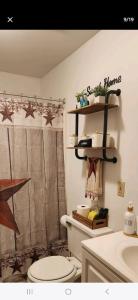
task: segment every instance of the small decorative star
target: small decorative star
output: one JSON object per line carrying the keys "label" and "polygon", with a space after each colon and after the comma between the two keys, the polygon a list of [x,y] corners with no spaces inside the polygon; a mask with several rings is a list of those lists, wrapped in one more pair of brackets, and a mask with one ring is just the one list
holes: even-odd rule
{"label": "small decorative star", "polygon": [[50,112],[52,111],[48,111],[46,116],[42,116],[48,121],[46,121],[46,125],[48,125],[50,123],[52,127],[52,120],[56,117]]}
{"label": "small decorative star", "polygon": [[93,172],[94,174],[96,179],[96,166],[98,159],[93,158],[89,158],[89,165],[90,163],[89,167],[88,178],[90,177]]}
{"label": "small decorative star", "polygon": [[15,259],[14,263],[9,267],[13,269],[12,275],[13,274],[17,271],[21,272],[21,267],[24,265],[18,261],[16,257],[16,261]]}
{"label": "small decorative star", "polygon": [[33,263],[39,259],[39,255],[37,253],[35,249],[34,252],[32,256],[30,258],[32,259],[32,263]]}
{"label": "small decorative star", "polygon": [[22,108],[26,111],[26,115],[25,118],[29,117],[27,116],[33,116],[31,117],[36,118],[34,116],[34,112],[37,110],[32,108],[34,107],[32,107],[30,101],[27,108]]}
{"label": "small decorative star", "polygon": [[5,110],[1,111],[0,112],[3,116],[2,122],[7,119],[9,119],[12,123],[12,118],[11,117],[14,113],[15,112],[11,112],[6,104],[4,107],[4,109]]}

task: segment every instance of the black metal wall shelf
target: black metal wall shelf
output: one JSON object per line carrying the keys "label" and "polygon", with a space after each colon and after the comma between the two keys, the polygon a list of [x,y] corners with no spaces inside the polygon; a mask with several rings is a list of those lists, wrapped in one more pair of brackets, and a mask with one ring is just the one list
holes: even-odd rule
{"label": "black metal wall shelf", "polygon": [[86,148],[76,147],[67,147],[70,149],[74,149],[75,151],[75,156],[79,159],[83,160],[87,160],[87,156],[79,156],[78,151],[78,149],[102,149],[103,154],[103,158],[101,158],[101,160],[109,162],[116,163],[117,162],[117,158],[115,156],[112,158],[107,157],[107,150],[112,149],[112,150],[116,148],[108,147],[106,147],[107,135],[108,116],[108,110],[112,108],[116,108],[119,106],[117,105],[109,104],[109,98],[111,94],[116,94],[114,95],[118,96],[121,94],[121,90],[119,89],[116,90],[111,90],[106,93],[105,98],[105,102],[104,104],[100,103],[96,103],[85,107],[69,111],[68,113],[71,114],[75,114],[75,135],[78,136],[79,120],[79,114],[81,114],[85,115],[95,113],[101,111],[105,112],[104,113],[103,132],[103,143],[102,147],[92,148],[93,147],[89,148],[85,147]]}

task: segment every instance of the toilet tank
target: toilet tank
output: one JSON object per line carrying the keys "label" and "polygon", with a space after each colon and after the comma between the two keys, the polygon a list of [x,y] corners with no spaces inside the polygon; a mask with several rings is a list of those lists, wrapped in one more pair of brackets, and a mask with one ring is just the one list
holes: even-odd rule
{"label": "toilet tank", "polygon": [[77,227],[75,227],[72,223],[70,226],[69,224],[67,229],[68,239],[68,248],[71,253],[71,255],[75,257],[81,261],[81,241],[85,240],[90,238],[90,236]]}
{"label": "toilet tank", "polygon": [[[93,230],[82,224],[76,220],[71,217],[73,216],[69,216],[65,215],[67,216],[63,216],[64,221],[62,222],[61,220],[61,224],[65,226],[66,226],[67,230],[68,238],[68,246],[69,250],[71,253],[71,255],[75,257],[81,261],[82,260],[81,255],[81,241],[99,236],[110,233],[113,231],[108,227],[106,227],[98,229]],[[61,219],[62,221],[62,218]]]}

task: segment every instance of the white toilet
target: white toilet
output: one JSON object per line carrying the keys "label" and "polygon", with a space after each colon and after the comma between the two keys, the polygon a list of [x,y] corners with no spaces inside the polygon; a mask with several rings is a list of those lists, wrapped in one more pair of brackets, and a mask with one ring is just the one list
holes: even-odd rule
{"label": "white toilet", "polygon": [[61,224],[67,227],[68,237],[68,246],[69,250],[73,256],[69,257],[57,256],[51,256],[40,259],[32,264],[29,268],[27,273],[28,277],[28,282],[38,283],[60,282],[58,283],[67,282],[75,282],[79,277],[80,279],[82,269],[81,268],[81,241],[87,239],[92,238],[113,232],[109,227],[106,227],[94,230],[90,229],[84,225],[74,219],[70,216],[65,215],[61,219]]}

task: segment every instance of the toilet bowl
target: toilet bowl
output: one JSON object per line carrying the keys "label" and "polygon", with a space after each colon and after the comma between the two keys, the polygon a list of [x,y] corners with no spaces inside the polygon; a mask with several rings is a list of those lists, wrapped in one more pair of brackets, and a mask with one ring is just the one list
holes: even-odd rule
{"label": "toilet bowl", "polygon": [[52,282],[61,282],[59,283],[66,282],[73,282],[78,279],[81,275],[81,263],[76,259],[72,257],[66,258],[62,256],[48,256],[50,257],[43,258],[32,264],[30,268],[28,270],[28,282],[40,283],[45,282],[49,283]]}
{"label": "toilet bowl", "polygon": [[68,236],[68,247],[70,251],[73,256],[69,257],[64,257],[59,255],[57,256],[51,256],[40,259],[32,264],[29,268],[27,273],[28,277],[27,282],[40,283],[48,282],[46,283],[55,282],[74,282],[80,278],[82,269],[81,264],[81,241],[102,235],[107,234],[113,231],[108,227],[93,230],[87,227],[79,222],[75,220],[70,216],[64,216],[61,220],[61,224],[67,228]]}

